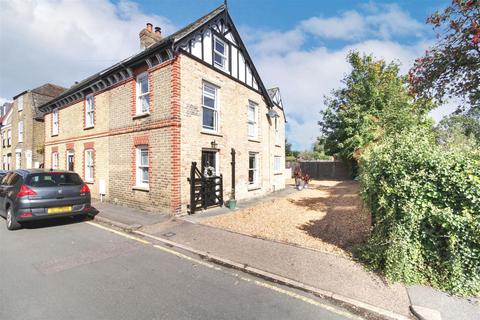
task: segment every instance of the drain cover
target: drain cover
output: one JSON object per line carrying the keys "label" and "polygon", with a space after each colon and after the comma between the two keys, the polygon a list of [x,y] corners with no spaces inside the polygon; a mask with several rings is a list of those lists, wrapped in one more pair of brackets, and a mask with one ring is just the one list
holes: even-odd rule
{"label": "drain cover", "polygon": [[172,232],[168,232],[162,235],[168,238],[173,236],[177,234]]}

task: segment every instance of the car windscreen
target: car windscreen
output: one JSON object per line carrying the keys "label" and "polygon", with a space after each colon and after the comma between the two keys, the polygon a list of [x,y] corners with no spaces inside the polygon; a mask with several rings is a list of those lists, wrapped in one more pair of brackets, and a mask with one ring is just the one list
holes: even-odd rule
{"label": "car windscreen", "polygon": [[53,172],[49,173],[38,173],[32,174],[27,176],[25,183],[26,185],[34,187],[44,187],[65,186],[82,185],[83,183],[82,179],[80,178],[78,174],[74,173],[60,173]]}

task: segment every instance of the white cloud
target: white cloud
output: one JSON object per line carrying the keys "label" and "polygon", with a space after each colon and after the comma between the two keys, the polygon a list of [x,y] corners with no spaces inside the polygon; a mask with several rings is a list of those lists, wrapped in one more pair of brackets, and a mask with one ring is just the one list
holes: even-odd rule
{"label": "white cloud", "polygon": [[[363,15],[355,11],[346,12],[334,17],[324,18],[314,17],[301,22],[291,30],[286,32],[272,31],[273,38],[260,36],[248,38],[248,46],[253,53],[255,63],[267,87],[280,86],[287,116],[287,138],[298,149],[310,148],[315,139],[321,133],[317,123],[321,117],[319,112],[324,109],[324,96],[329,95],[332,90],[340,87],[343,76],[351,70],[346,60],[347,54],[353,50],[368,54],[372,54],[378,59],[384,59],[388,62],[393,61],[400,63],[401,73],[406,73],[416,57],[421,56],[430,43],[423,40],[421,24],[395,5],[378,5],[372,4]],[[349,40],[341,46],[331,50],[323,42],[317,41],[326,38]],[[395,36],[403,36],[415,32],[419,34],[411,34],[410,38],[414,43],[409,46],[391,38]],[[443,108],[441,114],[448,112],[449,108]],[[441,111],[436,111],[431,114],[437,116]],[[297,41],[290,44],[292,37]],[[267,35],[268,31],[261,34]]]}
{"label": "white cloud", "polygon": [[330,39],[352,40],[359,39],[364,39],[370,37],[379,37],[383,39],[390,39],[394,36],[415,35],[419,35],[425,30],[425,26],[414,19],[410,15],[395,4],[389,4],[379,5],[372,3],[365,12],[353,11],[355,10],[347,11],[336,17],[313,17],[301,22],[300,26],[304,31],[319,37]]}
{"label": "white cloud", "polygon": [[123,0],[116,4],[106,0],[89,0],[81,1],[55,0],[31,1],[0,1],[0,57],[2,62],[0,66],[0,96],[10,97],[24,90],[38,86],[46,82],[51,82],[65,86],[69,86],[139,51],[138,33],[147,21],[162,27],[162,33],[169,34],[176,29],[169,20],[160,16],[146,14],[140,11],[136,3]]}
{"label": "white cloud", "polygon": [[348,40],[357,38],[363,35],[366,31],[367,26],[366,23],[365,18],[355,11],[348,11],[337,17],[324,18],[320,17],[313,17],[302,22],[301,25],[304,30],[318,36],[326,38],[343,39]]}

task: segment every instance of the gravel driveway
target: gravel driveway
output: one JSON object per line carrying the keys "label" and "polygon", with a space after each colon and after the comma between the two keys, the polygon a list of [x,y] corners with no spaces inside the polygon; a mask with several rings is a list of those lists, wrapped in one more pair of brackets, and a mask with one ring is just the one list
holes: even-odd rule
{"label": "gravel driveway", "polygon": [[363,206],[362,201],[358,193],[359,189],[358,183],[354,181],[312,181],[307,189],[293,193],[285,197],[267,201],[250,208],[206,219],[201,223],[256,237],[283,242],[348,257],[353,246],[366,240],[369,234],[370,226],[370,216]]}

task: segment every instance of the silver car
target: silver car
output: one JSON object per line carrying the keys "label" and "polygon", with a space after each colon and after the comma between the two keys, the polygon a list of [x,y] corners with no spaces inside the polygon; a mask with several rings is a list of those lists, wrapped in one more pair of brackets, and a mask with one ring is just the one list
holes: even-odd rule
{"label": "silver car", "polygon": [[28,170],[17,170],[9,172],[5,175],[1,181],[0,188],[0,215],[6,218],[6,223],[9,230],[19,229],[22,222],[68,216],[85,215],[92,212],[90,190],[77,173],[65,171],[47,171],[39,169],[32,169]]}

